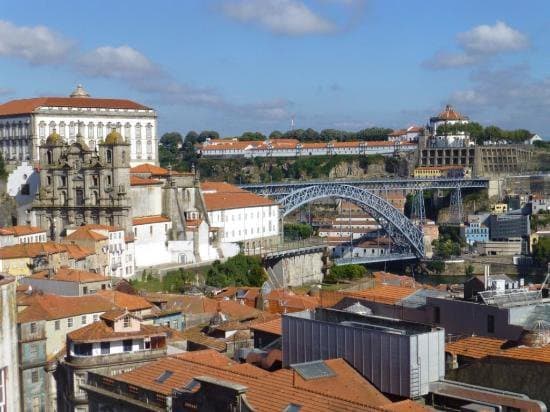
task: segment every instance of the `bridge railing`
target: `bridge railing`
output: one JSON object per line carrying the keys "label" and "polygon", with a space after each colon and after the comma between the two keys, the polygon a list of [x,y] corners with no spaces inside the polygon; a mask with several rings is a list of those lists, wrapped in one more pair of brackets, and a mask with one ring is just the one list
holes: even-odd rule
{"label": "bridge railing", "polygon": [[250,256],[256,255],[261,256],[272,253],[276,253],[310,248],[313,247],[318,247],[329,246],[325,239],[318,238],[310,238],[306,239],[292,241],[287,241],[272,246],[266,247],[244,248],[242,250],[243,254]]}

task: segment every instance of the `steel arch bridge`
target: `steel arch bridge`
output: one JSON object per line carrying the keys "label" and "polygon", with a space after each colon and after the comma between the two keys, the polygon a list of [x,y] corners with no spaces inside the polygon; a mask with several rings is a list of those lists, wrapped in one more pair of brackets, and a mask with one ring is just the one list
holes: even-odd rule
{"label": "steel arch bridge", "polygon": [[360,207],[378,221],[382,227],[396,243],[408,245],[412,251],[417,257],[422,258],[425,254],[422,231],[417,227],[402,213],[386,200],[367,190],[349,185],[313,185],[293,192],[280,200],[281,210],[283,217],[305,204],[324,198],[342,198],[351,201]]}

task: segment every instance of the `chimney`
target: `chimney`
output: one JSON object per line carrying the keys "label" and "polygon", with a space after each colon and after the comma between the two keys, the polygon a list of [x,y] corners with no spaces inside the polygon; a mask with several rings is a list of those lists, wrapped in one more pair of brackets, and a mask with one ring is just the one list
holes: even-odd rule
{"label": "chimney", "polygon": [[487,263],[484,267],[484,286],[486,291],[488,289],[489,279],[490,269],[490,265],[488,264]]}

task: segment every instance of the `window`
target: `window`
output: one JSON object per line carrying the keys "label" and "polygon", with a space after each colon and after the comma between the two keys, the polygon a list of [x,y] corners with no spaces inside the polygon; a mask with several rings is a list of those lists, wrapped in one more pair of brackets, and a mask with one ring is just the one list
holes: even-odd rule
{"label": "window", "polygon": [[54,323],[54,329],[56,330],[60,330],[60,320],[56,320]]}
{"label": "window", "polygon": [[112,152],[109,148],[109,150],[107,150],[106,155],[107,159],[107,163],[112,163]]}
{"label": "window", "polygon": [[93,123],[90,122],[88,125],[88,139],[93,139],[94,137],[94,128]]}
{"label": "window", "polygon": [[98,139],[103,138],[103,123],[98,123],[97,128],[97,137]]}
{"label": "window", "polygon": [[147,146],[146,151],[147,149],[147,154],[151,154],[152,152],[152,142],[151,140],[147,140]]}
{"label": "window", "polygon": [[68,318],[67,321],[67,326],[68,328],[72,328],[73,326],[73,318]]}
{"label": "window", "polygon": [[35,322],[31,322],[33,323],[30,323],[30,333],[33,334],[37,332],[37,326]]}
{"label": "window", "polygon": [[102,355],[106,355],[110,354],[110,342],[101,342],[101,353]]}
{"label": "window", "polygon": [[132,349],[132,339],[126,339],[128,340],[123,340],[123,351],[126,352],[130,352]]}
{"label": "window", "polygon": [[37,369],[31,371],[31,382],[33,383],[37,383],[39,380],[39,373]]}
{"label": "window", "polygon": [[88,316],[84,315],[82,316],[81,317],[81,324],[84,325],[87,323],[87,317]]}
{"label": "window", "polygon": [[[93,321],[96,322],[99,320],[99,316],[98,314],[94,314],[93,317]],[[106,285],[102,285],[102,289],[106,289],[103,287]]]}
{"label": "window", "polygon": [[142,152],[142,145],[141,140],[137,139],[139,140],[136,140],[136,153],[141,154]]}
{"label": "window", "polygon": [[88,343],[85,343],[81,344],[75,344],[74,347],[74,351],[75,355],[86,356],[91,356],[92,354],[92,344]]}
{"label": "window", "polygon": [[107,186],[109,186],[110,187],[112,182],[111,177],[112,176],[108,175],[106,177],[107,182]]}
{"label": "window", "polygon": [[53,162],[53,154],[51,150],[48,150],[47,153],[47,162],[48,164],[52,164]]}
{"label": "window", "polygon": [[76,189],[76,205],[79,206],[83,206],[84,204],[84,193],[82,189]]}
{"label": "window", "polygon": [[177,320],[173,320],[172,323],[172,328],[174,329],[178,329],[178,322]]}
{"label": "window", "polygon": [[490,333],[494,333],[495,331],[495,320],[494,315],[488,315],[487,318],[487,332]]}
{"label": "window", "polygon": [[129,316],[125,316],[123,320],[123,327],[125,328],[129,328],[131,324],[130,319],[130,317]]}

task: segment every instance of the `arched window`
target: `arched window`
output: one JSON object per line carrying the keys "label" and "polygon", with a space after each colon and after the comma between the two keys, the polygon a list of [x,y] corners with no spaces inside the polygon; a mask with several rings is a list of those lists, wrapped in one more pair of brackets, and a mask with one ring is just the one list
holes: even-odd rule
{"label": "arched window", "polygon": [[107,162],[108,163],[112,163],[112,152],[109,148],[106,152]]}
{"label": "arched window", "polygon": [[45,131],[46,126],[44,122],[41,122],[39,125],[39,136],[42,140],[43,139],[45,138],[46,130]]}
{"label": "arched window", "polygon": [[53,162],[53,154],[51,150],[48,150],[47,153],[47,162],[48,164],[52,164]]}
{"label": "arched window", "polygon": [[127,123],[125,124],[124,137],[128,140],[128,142],[131,136],[131,125],[130,123]]}
{"label": "arched window", "polygon": [[94,205],[98,205],[100,204],[99,199],[99,195],[97,191],[94,191],[93,193],[93,197]]}
{"label": "arched window", "polygon": [[60,122],[59,127],[59,128],[58,132],[60,136],[64,139],[65,138],[66,130],[66,126],[65,122]]}

